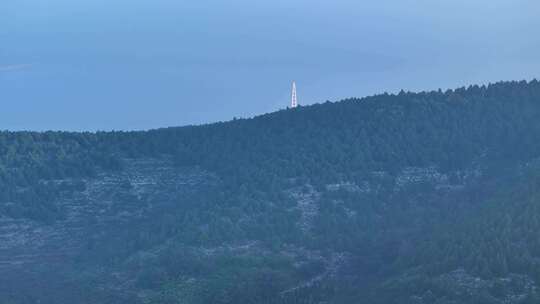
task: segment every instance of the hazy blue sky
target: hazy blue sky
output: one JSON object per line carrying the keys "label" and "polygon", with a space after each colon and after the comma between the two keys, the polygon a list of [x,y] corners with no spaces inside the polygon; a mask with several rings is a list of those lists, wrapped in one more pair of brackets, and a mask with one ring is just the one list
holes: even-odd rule
{"label": "hazy blue sky", "polygon": [[291,80],[298,82],[299,103],[306,104],[390,91],[448,88],[469,84],[540,77],[540,0],[383,0],[373,1],[351,0],[267,0],[190,0],[0,0],[0,129],[55,129],[78,130],[142,129],[226,120],[235,116],[246,117],[283,108],[288,105]]}

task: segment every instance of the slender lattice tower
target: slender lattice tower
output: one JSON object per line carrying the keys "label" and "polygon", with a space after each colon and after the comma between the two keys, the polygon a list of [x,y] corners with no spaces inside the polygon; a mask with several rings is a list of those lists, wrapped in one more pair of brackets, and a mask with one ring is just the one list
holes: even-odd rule
{"label": "slender lattice tower", "polygon": [[295,81],[293,81],[292,86],[291,107],[292,108],[296,108],[298,106],[297,99],[296,85]]}

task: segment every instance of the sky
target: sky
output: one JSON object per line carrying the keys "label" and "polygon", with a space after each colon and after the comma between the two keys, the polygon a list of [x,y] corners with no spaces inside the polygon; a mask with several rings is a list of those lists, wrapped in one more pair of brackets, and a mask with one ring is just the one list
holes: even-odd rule
{"label": "sky", "polygon": [[540,0],[382,0],[374,1],[350,0],[220,0],[0,0],[0,130],[68,130],[72,131],[121,130],[139,130],[228,120],[234,117],[249,117],[285,108],[290,102],[291,81],[297,81],[299,103],[303,105],[402,90],[417,91],[448,88],[499,81],[540,78]]}

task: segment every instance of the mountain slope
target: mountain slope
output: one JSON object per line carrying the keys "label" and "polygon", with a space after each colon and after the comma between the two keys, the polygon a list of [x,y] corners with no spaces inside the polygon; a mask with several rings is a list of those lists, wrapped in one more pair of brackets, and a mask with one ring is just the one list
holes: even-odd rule
{"label": "mountain slope", "polygon": [[285,110],[249,119],[206,125],[133,132],[69,133],[0,132],[0,269],[2,276],[0,299],[19,303],[321,303],[535,303],[539,281],[538,194],[540,143],[540,82],[507,82],[440,92],[388,94]]}

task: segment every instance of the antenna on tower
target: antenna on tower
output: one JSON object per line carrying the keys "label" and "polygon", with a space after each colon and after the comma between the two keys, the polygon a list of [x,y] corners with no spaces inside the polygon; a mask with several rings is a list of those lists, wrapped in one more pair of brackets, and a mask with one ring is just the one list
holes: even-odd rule
{"label": "antenna on tower", "polygon": [[296,108],[298,106],[297,99],[296,85],[295,81],[293,81],[292,86],[291,104],[291,108]]}

